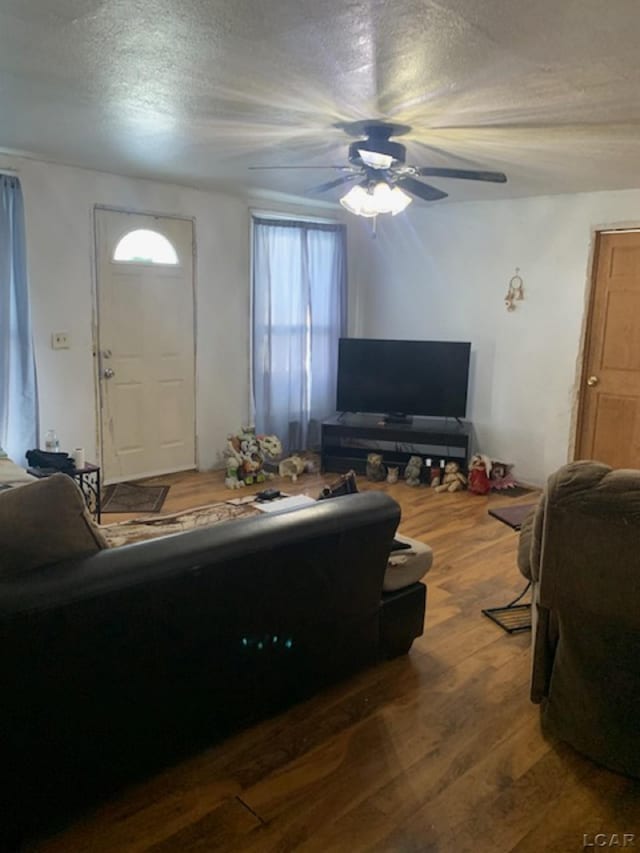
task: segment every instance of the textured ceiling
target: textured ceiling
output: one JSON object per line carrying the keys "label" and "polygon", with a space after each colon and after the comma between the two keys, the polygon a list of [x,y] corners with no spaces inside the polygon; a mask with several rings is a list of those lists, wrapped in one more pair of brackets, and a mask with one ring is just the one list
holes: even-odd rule
{"label": "textured ceiling", "polygon": [[335,123],[376,116],[410,125],[407,161],[419,165],[471,165],[505,171],[510,181],[503,186],[433,179],[456,200],[640,186],[640,2],[634,0],[310,0],[2,0],[0,7],[0,148],[63,162],[119,173],[227,189],[261,188],[296,194],[335,175],[325,170],[250,172],[248,165],[272,164],[307,165],[345,162],[348,139]]}

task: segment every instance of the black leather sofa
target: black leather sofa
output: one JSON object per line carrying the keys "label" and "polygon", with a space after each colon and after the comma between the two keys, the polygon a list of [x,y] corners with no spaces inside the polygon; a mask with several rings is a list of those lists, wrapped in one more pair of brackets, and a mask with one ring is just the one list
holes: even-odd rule
{"label": "black leather sofa", "polygon": [[85,559],[43,568],[0,582],[0,717],[3,835],[5,845],[59,821],[114,789],[211,743],[235,729],[313,693],[323,685],[387,657],[405,653],[423,629],[426,591],[423,583],[383,596],[383,575],[400,512],[397,503],[382,493],[371,492],[327,500],[296,512],[246,519],[98,553]]}

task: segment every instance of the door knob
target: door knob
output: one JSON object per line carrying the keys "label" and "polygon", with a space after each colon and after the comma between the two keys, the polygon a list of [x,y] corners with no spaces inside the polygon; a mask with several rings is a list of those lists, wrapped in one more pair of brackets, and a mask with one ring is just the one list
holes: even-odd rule
{"label": "door knob", "polygon": [[115,371],[111,368],[105,368],[103,371],[103,378],[108,379],[112,378],[115,374]]}
{"label": "door knob", "polygon": [[587,381],[587,385],[591,387],[596,386],[599,382],[599,378],[593,375],[588,377]]}

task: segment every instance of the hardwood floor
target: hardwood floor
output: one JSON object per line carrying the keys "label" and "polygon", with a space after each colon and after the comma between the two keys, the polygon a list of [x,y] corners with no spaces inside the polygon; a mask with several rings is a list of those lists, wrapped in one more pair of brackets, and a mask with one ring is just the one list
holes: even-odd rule
{"label": "hardwood floor", "polygon": [[[480,498],[466,493],[437,495],[426,488],[369,484],[359,477],[361,488],[386,488],[402,505],[401,531],[431,544],[436,559],[429,577],[426,629],[408,656],[379,665],[128,790],[58,835],[32,847],[42,853],[58,851],[151,851],[155,853],[191,851],[408,851],[527,853],[580,851],[599,833],[634,833],[640,847],[640,783],[607,772],[561,744],[546,742],[539,731],[538,710],[528,699],[530,634],[509,636],[480,614],[481,608],[508,602],[525,584],[515,567],[516,533],[487,515],[488,506],[531,502],[536,496]],[[163,511],[170,512],[230,497],[219,474],[189,474],[156,480],[173,483]],[[322,478],[308,475],[286,490],[317,495]],[[106,516],[105,523],[126,517]]]}

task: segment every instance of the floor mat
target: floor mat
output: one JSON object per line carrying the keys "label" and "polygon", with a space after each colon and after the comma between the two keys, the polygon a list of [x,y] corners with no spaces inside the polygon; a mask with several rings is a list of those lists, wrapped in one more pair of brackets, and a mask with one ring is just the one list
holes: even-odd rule
{"label": "floor mat", "polygon": [[106,513],[160,512],[170,487],[171,486],[148,486],[126,483],[120,483],[106,486],[103,491],[101,512]]}

